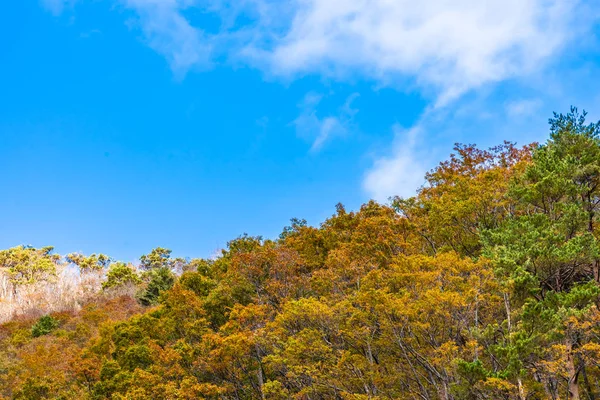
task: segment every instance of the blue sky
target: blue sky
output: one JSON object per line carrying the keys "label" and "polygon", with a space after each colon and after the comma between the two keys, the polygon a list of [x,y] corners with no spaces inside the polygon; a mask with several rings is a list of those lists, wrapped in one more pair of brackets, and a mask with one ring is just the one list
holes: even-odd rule
{"label": "blue sky", "polygon": [[567,111],[571,104],[589,110],[591,119],[600,117],[598,20],[600,7],[592,1],[540,0],[441,1],[241,0],[28,0],[6,3],[0,16],[0,165],[3,191],[0,201],[0,249],[20,244],[54,245],[59,252],[103,252],[120,259],[133,260],[157,246],[170,247],[177,256],[209,256],[241,233],[275,237],[292,217],[304,218],[316,225],[332,214],[338,201],[353,210],[372,197],[382,202],[394,194],[409,196],[423,183],[422,174],[448,155],[456,141],[490,146],[507,139],[523,144],[545,139],[551,111]]}

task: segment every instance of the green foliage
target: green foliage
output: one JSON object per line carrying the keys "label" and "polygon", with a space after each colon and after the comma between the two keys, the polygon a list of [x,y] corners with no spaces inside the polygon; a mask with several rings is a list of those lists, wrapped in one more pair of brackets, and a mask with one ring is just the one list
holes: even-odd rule
{"label": "green foliage", "polygon": [[15,400],[38,400],[49,399],[51,391],[50,386],[45,382],[39,379],[33,378],[28,378],[26,382],[22,386],[15,394],[14,397]]}
{"label": "green foliage", "polygon": [[118,262],[111,265],[110,269],[108,271],[106,279],[102,285],[103,289],[111,289],[126,286],[133,286],[137,285],[141,283],[141,279],[134,267],[128,264]]}
{"label": "green foliage", "polygon": [[216,283],[213,279],[206,277],[203,273],[185,272],[179,279],[179,283],[185,288],[193,292],[200,297],[204,297],[208,296],[215,287]]}
{"label": "green foliage", "polygon": [[170,262],[171,250],[159,247],[152,250],[148,255],[144,255],[140,257],[140,267],[144,270],[149,270],[161,268],[166,267],[170,267]]}
{"label": "green foliage", "polygon": [[140,268],[145,271],[149,271],[164,268],[172,270],[180,269],[181,270],[186,268],[186,261],[180,258],[171,258],[172,251],[165,248],[157,247],[148,254],[140,257]]}
{"label": "green foliage", "polygon": [[291,225],[289,226],[284,227],[283,231],[280,235],[280,240],[285,240],[285,238],[289,236],[297,233],[303,228],[307,227],[307,221],[304,219],[292,218],[291,221]]}
{"label": "green foliage", "polygon": [[125,352],[121,357],[121,362],[124,367],[133,372],[136,368],[144,369],[148,367],[152,364],[151,352],[148,346],[144,345],[132,345],[127,348]]}
{"label": "green foliage", "polygon": [[50,315],[45,315],[40,318],[31,328],[31,333],[34,338],[49,334],[59,326],[59,322]]}
{"label": "green foliage", "polygon": [[227,250],[223,250],[223,257],[231,257],[232,255],[251,251],[261,246],[263,242],[262,237],[258,236],[251,236],[244,234],[236,239],[232,240],[227,243]]}
{"label": "green foliage", "polygon": [[53,247],[45,247],[38,249],[28,246],[18,246],[7,250],[0,250],[0,271],[6,272],[10,278],[11,282],[16,285],[23,285],[32,284],[42,280],[51,279],[57,274],[57,266],[60,260],[60,256],[53,254]]}
{"label": "green foliage", "polygon": [[148,282],[146,286],[138,296],[138,299],[142,305],[148,306],[157,304],[161,293],[171,288],[175,282],[175,276],[167,267],[160,267],[148,271],[146,278]]}
{"label": "green foliage", "polygon": [[71,263],[77,265],[82,273],[97,271],[103,271],[108,269],[113,260],[109,257],[103,254],[93,254],[87,257],[81,254],[77,253],[71,253],[66,256],[66,260]]}

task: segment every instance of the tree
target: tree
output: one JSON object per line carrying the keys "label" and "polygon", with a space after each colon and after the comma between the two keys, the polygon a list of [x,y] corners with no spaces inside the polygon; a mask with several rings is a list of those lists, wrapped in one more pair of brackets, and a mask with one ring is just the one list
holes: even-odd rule
{"label": "tree", "polygon": [[59,326],[59,322],[53,318],[49,315],[45,315],[38,320],[31,328],[31,333],[33,337],[37,337],[49,334],[51,332]]}
{"label": "tree", "polygon": [[156,269],[162,268],[166,268],[170,270],[182,270],[185,266],[185,260],[178,258],[171,258],[172,251],[168,249],[160,247],[157,247],[148,254],[140,257],[140,268],[144,271],[150,271]]}
{"label": "tree", "polygon": [[512,203],[506,195],[511,177],[519,174],[530,158],[531,145],[519,149],[513,143],[505,142],[504,144],[485,150],[478,149],[475,145],[455,145],[455,153],[426,175],[427,183],[415,197],[407,199],[396,197],[392,203],[395,209],[407,219],[419,239],[420,244],[417,251],[432,254],[449,250],[471,257],[479,255],[482,247],[480,233],[485,230],[496,228],[511,211]]}
{"label": "tree", "polygon": [[35,283],[39,281],[53,278],[57,272],[57,266],[60,261],[60,256],[53,254],[53,247],[48,246],[39,249],[29,246],[19,246],[6,250],[0,251],[0,270],[8,274],[12,283],[16,286]]}
{"label": "tree", "polygon": [[113,263],[108,271],[106,280],[102,285],[102,289],[113,289],[121,287],[128,287],[135,286],[141,283],[141,279],[135,269],[132,265],[119,262]]}
{"label": "tree", "polygon": [[[557,114],[550,120],[551,134],[547,143],[534,149],[532,161],[521,176],[516,177],[508,194],[515,202],[515,211],[499,228],[485,232],[486,255],[494,260],[512,294],[507,300],[507,319],[516,307],[514,318],[520,325],[510,336],[521,336],[531,343],[517,352],[521,365],[534,355],[533,364],[540,367],[545,354],[537,354],[537,349],[549,348],[562,341],[568,393],[570,398],[580,398],[579,377],[586,367],[582,359],[575,358],[576,350],[585,344],[580,341],[581,335],[574,329],[570,321],[590,309],[598,299],[598,288],[600,253],[597,225],[597,211],[600,204],[600,124],[585,124],[585,113],[580,115],[575,108],[568,115]],[[546,391],[555,396],[559,380],[550,371],[546,381]]]}
{"label": "tree", "polygon": [[87,257],[82,254],[78,253],[71,253],[66,256],[66,260],[71,263],[77,265],[81,273],[96,272],[101,272],[107,270],[110,266],[113,261],[110,257],[103,254],[93,254]]}
{"label": "tree", "polygon": [[148,272],[149,276],[149,280],[146,286],[138,296],[138,299],[142,305],[148,306],[157,304],[160,294],[165,291],[171,288],[175,282],[175,276],[170,270],[164,267],[154,269]]}

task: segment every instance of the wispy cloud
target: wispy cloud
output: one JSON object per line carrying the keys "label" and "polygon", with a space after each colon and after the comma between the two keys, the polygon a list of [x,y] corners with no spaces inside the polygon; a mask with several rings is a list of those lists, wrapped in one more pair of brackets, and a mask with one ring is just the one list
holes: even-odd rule
{"label": "wispy cloud", "polygon": [[73,6],[76,2],[76,0],[41,0],[41,5],[55,16],[59,15],[64,11],[65,7]]}
{"label": "wispy cloud", "polygon": [[[414,127],[406,129],[394,126],[395,138],[390,150],[378,155],[364,177],[363,189],[379,201],[396,194],[408,196],[422,183],[423,174],[434,159],[428,141],[435,131],[458,129],[473,130],[473,118],[486,118],[491,112],[494,123],[506,125],[506,116],[523,121],[534,121],[530,116],[549,106],[547,99],[515,94],[516,100],[506,99],[492,103],[485,101],[466,108],[463,100],[470,95],[482,93],[503,82],[525,82],[541,75],[551,66],[559,62],[563,51],[591,31],[600,16],[583,0],[394,0],[292,0],[284,2],[277,0],[111,0],[134,11],[145,42],[165,58],[177,76],[184,76],[190,69],[205,68],[222,61],[252,65],[271,77],[294,79],[307,74],[315,74],[337,80],[360,78],[370,80],[378,86],[389,86],[401,90],[415,90],[430,102]],[[298,135],[311,142],[311,152],[318,152],[334,138],[346,135],[353,120],[352,97],[334,113],[319,113],[321,96],[311,93],[302,101],[300,115],[293,121]],[[211,30],[193,23],[189,15],[198,10],[215,16],[222,22]],[[41,0],[56,15],[75,0]],[[459,139],[454,131],[445,142],[444,147]],[[475,137],[488,138],[489,132],[471,132]],[[555,85],[562,75],[543,84],[548,86]],[[443,120],[446,115],[452,115],[453,121]]]}
{"label": "wispy cloud", "polygon": [[79,37],[82,39],[88,39],[92,37],[97,35],[101,35],[102,33],[100,30],[96,29],[92,29],[84,32],[81,32]]}
{"label": "wispy cloud", "polygon": [[534,113],[539,110],[543,103],[541,99],[518,99],[509,102],[506,104],[506,108],[507,114],[511,117],[519,117],[532,115]]}
{"label": "wispy cloud", "polygon": [[[341,79],[358,74],[375,80],[380,84],[406,88],[398,83],[406,83],[407,79],[442,105],[470,90],[492,83],[528,74],[543,67],[547,60],[561,51],[567,43],[591,26],[593,18],[581,19],[582,8],[579,0],[458,0],[450,2],[445,0],[414,1],[410,0],[293,0],[286,2],[271,0],[115,0],[139,14],[140,27],[149,46],[165,57],[176,73],[181,74],[194,67],[205,67],[218,56],[255,65],[269,74],[291,77],[309,73],[315,73]],[[194,26],[186,15],[185,10],[198,10],[216,15],[221,21],[220,27],[208,33],[203,26]],[[73,0],[43,0],[51,11],[60,12],[64,4]],[[578,17],[578,25],[572,24]]]}
{"label": "wispy cloud", "polygon": [[196,67],[205,68],[209,66],[211,62],[212,44],[211,39],[205,34],[203,30],[192,26],[183,14],[184,10],[195,5],[195,2],[187,0],[120,0],[123,5],[135,11],[139,17],[139,26],[143,33],[146,43],[158,53],[165,57],[176,76],[181,77],[185,75],[189,69]]}
{"label": "wispy cloud", "polygon": [[[396,125],[394,129],[395,135],[390,147],[376,150],[372,159],[372,163],[363,177],[363,190],[370,197],[380,201],[386,201],[389,197],[397,195],[408,197],[415,195],[417,190],[424,182],[423,175],[441,160],[446,159],[451,152],[455,143],[472,143],[481,148],[485,148],[497,145],[504,140],[514,141],[519,145],[542,141],[547,137],[547,121],[553,111],[567,111],[574,100],[584,108],[597,108],[600,104],[597,95],[600,85],[586,75],[563,82],[566,88],[553,95],[546,95],[542,98],[523,96],[510,101],[505,100],[507,96],[491,96],[484,92],[474,96],[469,96],[456,101],[444,108],[431,108],[425,111],[412,126],[404,129]],[[585,91],[573,92],[573,87],[586,87]],[[590,116],[590,121],[599,118],[597,111]],[[570,91],[568,97],[563,94],[566,90]]]}
{"label": "wispy cloud", "polygon": [[312,141],[310,151],[314,153],[320,151],[326,143],[336,137],[343,136],[347,134],[353,118],[358,110],[352,108],[352,103],[358,96],[357,92],[351,95],[346,99],[344,104],[338,111],[338,115],[330,115],[323,117],[317,116],[317,108],[322,99],[322,95],[311,92],[308,92],[300,104],[301,113],[292,123],[295,127],[298,136]]}
{"label": "wispy cloud", "polygon": [[414,195],[416,191],[424,182],[424,176],[431,162],[427,154],[419,150],[425,133],[420,125],[415,126],[409,129],[404,129],[398,125],[393,125],[394,141],[390,154],[376,159],[372,168],[366,174],[363,181],[363,189],[374,199],[381,202],[387,201],[389,197],[396,195],[407,197]]}
{"label": "wispy cloud", "polygon": [[391,82],[400,77],[414,77],[418,85],[439,93],[439,102],[443,104],[467,91],[489,83],[523,75],[541,67],[546,59],[560,50],[573,35],[571,23],[577,10],[577,1],[551,0],[495,0],[491,1],[461,0],[455,1],[369,0],[347,1],[310,0],[299,2],[290,29],[266,53],[276,70],[283,74],[309,72],[316,72],[333,75],[341,75],[358,72],[384,82]]}

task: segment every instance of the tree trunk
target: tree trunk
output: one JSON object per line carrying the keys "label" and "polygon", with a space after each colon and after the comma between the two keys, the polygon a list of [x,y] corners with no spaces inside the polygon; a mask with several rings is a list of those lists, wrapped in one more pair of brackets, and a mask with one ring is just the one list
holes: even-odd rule
{"label": "tree trunk", "polygon": [[264,391],[264,381],[263,368],[262,364],[260,348],[259,348],[258,344],[255,344],[256,355],[258,364],[257,373],[257,378],[261,399],[264,400],[266,399]]}
{"label": "tree trunk", "polygon": [[578,379],[579,372],[575,366],[573,354],[572,342],[567,338],[565,343],[566,347],[566,368],[568,375],[568,389],[569,399],[574,400],[580,400],[579,392]]}
{"label": "tree trunk", "polygon": [[442,382],[442,386],[440,388],[438,393],[439,395],[440,400],[450,400],[449,390],[448,386],[446,382]]}
{"label": "tree trunk", "polygon": [[[511,333],[512,329],[511,310],[509,297],[508,293],[504,293],[503,298],[504,296],[504,302],[507,318],[507,325],[509,337]],[[520,400],[526,400],[525,390],[524,390],[521,378],[517,376],[517,382],[519,397]]]}
{"label": "tree trunk", "polygon": [[522,400],[526,400],[526,397],[524,389],[521,378],[519,378],[521,377],[517,378],[518,387],[519,399]]}
{"label": "tree trunk", "polygon": [[584,361],[580,358],[579,360],[581,364],[581,369],[584,383],[587,393],[588,400],[595,400],[596,397],[593,389],[588,378],[586,368]]}

